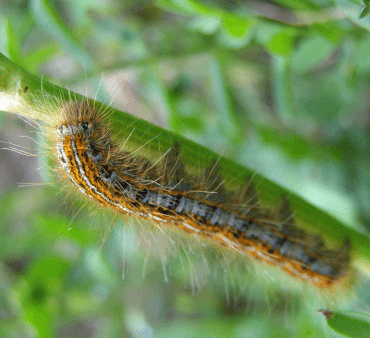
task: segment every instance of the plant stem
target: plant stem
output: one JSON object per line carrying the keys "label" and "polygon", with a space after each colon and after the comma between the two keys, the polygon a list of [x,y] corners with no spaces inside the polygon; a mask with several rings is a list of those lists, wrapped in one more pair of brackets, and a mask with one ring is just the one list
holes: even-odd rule
{"label": "plant stem", "polygon": [[42,121],[48,121],[47,112],[39,111],[41,101],[50,100],[60,101],[61,99],[69,101],[71,96],[76,99],[86,99],[94,103],[97,109],[106,109],[112,112],[109,116],[110,124],[114,140],[124,145],[126,151],[133,151],[139,155],[143,155],[154,163],[176,142],[181,144],[181,155],[188,171],[195,174],[199,171],[199,166],[205,167],[218,160],[221,175],[225,181],[225,187],[233,191],[237,191],[241,184],[245,183],[245,178],[252,176],[257,184],[261,206],[273,206],[278,204],[282,195],[288,194],[292,209],[296,214],[296,221],[299,227],[311,233],[316,233],[323,237],[329,247],[339,247],[345,238],[349,238],[352,244],[351,257],[356,267],[370,274],[370,242],[367,236],[347,227],[327,214],[290,192],[259,175],[254,175],[253,171],[215,153],[208,149],[180,136],[139,119],[131,115],[86,98],[43,80],[23,70],[0,53],[0,110],[25,116]]}

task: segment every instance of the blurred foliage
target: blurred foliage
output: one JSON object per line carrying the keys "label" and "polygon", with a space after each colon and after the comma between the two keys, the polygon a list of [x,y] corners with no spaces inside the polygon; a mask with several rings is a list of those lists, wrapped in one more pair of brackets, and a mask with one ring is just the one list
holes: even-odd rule
{"label": "blurred foliage", "polygon": [[339,312],[321,311],[318,311],[323,314],[328,321],[328,325],[334,330],[338,332],[347,337],[360,338],[365,337],[370,335],[370,316],[349,311]]}
{"label": "blurred foliage", "polygon": [[[107,77],[115,76],[115,92],[104,86],[98,92],[103,97],[109,95],[119,101],[118,87],[123,85],[119,75],[126,74],[135,100],[122,102],[136,113],[149,110],[151,119],[255,170],[303,196],[351,226],[368,232],[370,221],[370,141],[369,137],[370,77],[370,21],[367,1],[336,0],[216,1],[175,0],[141,1],[75,1],[20,0],[0,2],[0,51],[24,68],[68,88],[90,88],[96,94],[102,71]],[[111,229],[102,229],[101,223],[88,215],[96,212],[78,205],[64,206],[65,199],[55,188],[39,186],[17,189],[8,181],[0,200],[1,229],[0,248],[0,336],[5,337],[199,337],[338,337],[324,326],[325,320],[315,313],[309,302],[294,294],[284,293],[271,301],[268,290],[260,291],[256,288],[233,292],[232,282],[210,280],[201,288],[183,271],[181,257],[175,257],[167,274],[162,270],[161,259],[148,261],[147,252],[135,244],[138,235],[116,220],[112,220]],[[368,310],[370,299],[368,280],[364,280],[358,289],[362,302],[347,305],[353,310]],[[18,171],[25,161],[21,158],[11,164],[11,170]],[[7,116],[2,113],[0,131],[5,134]],[[36,170],[40,164],[23,169]],[[41,176],[47,181],[47,173],[42,171]]]}

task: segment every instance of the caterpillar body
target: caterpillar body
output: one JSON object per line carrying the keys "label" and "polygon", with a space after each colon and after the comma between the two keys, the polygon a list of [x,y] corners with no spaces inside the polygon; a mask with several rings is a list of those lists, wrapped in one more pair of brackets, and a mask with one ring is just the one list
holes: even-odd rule
{"label": "caterpillar body", "polygon": [[287,196],[282,197],[280,209],[276,214],[259,207],[257,195],[250,178],[242,182],[239,192],[227,191],[222,184],[222,178],[218,170],[217,162],[204,169],[200,178],[187,172],[181,156],[181,144],[175,143],[156,164],[151,163],[148,159],[134,155],[128,151],[122,150],[111,138],[109,128],[105,116],[97,111],[90,103],[82,101],[74,101],[62,105],[60,112],[60,121],[54,127],[52,139],[55,147],[54,151],[62,172],[82,193],[96,200],[102,205],[131,216],[148,219],[153,222],[181,229],[260,260],[279,267],[291,275],[321,288],[331,287],[346,277],[348,272],[350,243],[346,239],[340,249],[327,249],[319,236],[308,234],[296,226]]}

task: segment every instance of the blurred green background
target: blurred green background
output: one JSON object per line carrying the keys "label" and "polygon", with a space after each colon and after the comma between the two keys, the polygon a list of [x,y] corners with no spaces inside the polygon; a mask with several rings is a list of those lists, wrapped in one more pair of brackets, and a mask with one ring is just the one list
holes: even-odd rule
{"label": "blurred green background", "polygon": [[[230,1],[161,0],[157,1],[73,1],[20,0],[0,2],[0,51],[22,67],[58,85],[109,102],[116,107],[188,137],[248,167],[295,192],[348,225],[364,232],[370,232],[370,137],[370,18],[365,15],[360,20],[361,1],[320,0]],[[0,337],[340,337],[330,331],[307,298],[287,291],[270,295],[271,286],[245,285],[237,279],[249,279],[248,270],[236,277],[232,270],[204,279],[200,271],[204,265],[190,249],[176,249],[172,259],[161,251],[161,243],[136,233],[139,222],[112,220],[109,224],[92,209],[84,208],[51,185],[49,174],[40,158],[0,149]],[[17,117],[0,113],[0,140],[29,148],[32,154],[41,149],[34,128]],[[370,311],[369,279],[362,277],[356,291],[362,296],[345,305],[351,310]],[[199,272],[190,276],[181,258],[190,255]],[[154,245],[153,254],[145,247]]]}

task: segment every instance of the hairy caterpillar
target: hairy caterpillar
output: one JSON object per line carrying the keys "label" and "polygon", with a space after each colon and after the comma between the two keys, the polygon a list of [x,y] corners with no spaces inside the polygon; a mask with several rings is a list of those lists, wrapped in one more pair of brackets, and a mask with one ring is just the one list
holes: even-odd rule
{"label": "hairy caterpillar", "polygon": [[345,240],[341,248],[334,250],[326,248],[320,236],[308,234],[296,226],[290,209],[288,197],[283,196],[279,212],[274,213],[259,207],[257,195],[250,177],[241,181],[239,192],[229,191],[223,187],[223,179],[218,170],[217,161],[202,169],[200,177],[187,172],[181,156],[181,144],[177,143],[170,147],[156,164],[145,158],[135,155],[122,149],[111,140],[109,128],[105,117],[88,102],[72,100],[60,106],[59,120],[49,133],[54,145],[54,153],[59,162],[62,174],[66,177],[83,193],[93,198],[103,205],[125,214],[146,219],[181,229],[271,264],[278,266],[291,275],[321,288],[329,287],[335,284],[346,276],[349,263],[349,241]]}

